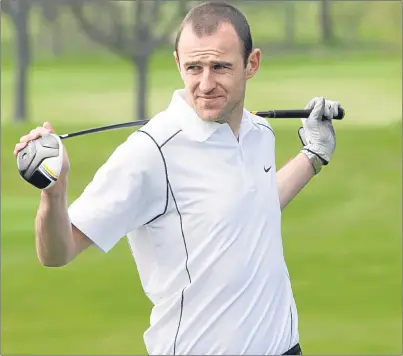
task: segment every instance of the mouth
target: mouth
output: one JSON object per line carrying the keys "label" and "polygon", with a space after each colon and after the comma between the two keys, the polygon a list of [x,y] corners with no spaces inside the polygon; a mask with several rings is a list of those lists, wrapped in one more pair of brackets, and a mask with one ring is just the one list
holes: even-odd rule
{"label": "mouth", "polygon": [[198,100],[200,104],[209,106],[211,105],[215,105],[219,103],[222,98],[221,96],[215,96],[213,97],[198,97],[197,100]]}
{"label": "mouth", "polygon": [[214,100],[219,98],[222,96],[200,96],[197,98],[204,100]]}

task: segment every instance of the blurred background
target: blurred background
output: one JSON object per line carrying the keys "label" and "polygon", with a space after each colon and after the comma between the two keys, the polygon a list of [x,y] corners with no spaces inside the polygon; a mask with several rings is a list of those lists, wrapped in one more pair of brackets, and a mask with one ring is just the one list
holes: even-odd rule
{"label": "blurred background", "polygon": [[[305,354],[402,354],[402,276],[401,211],[402,55],[402,3],[389,1],[230,1],[244,12],[251,26],[254,45],[263,51],[261,70],[248,84],[246,106],[250,110],[289,109],[303,108],[312,97],[321,96],[340,101],[347,112],[345,120],[334,123],[337,134],[337,149],[332,161],[283,213],[283,234],[284,246],[298,308],[301,343]],[[36,259],[34,221],[41,193],[20,179],[12,151],[20,136],[48,120],[59,134],[100,125],[148,118],[165,109],[174,90],[183,87],[172,54],[176,31],[185,13],[199,1],[1,0],[1,193],[2,197],[1,254],[1,354],[146,354],[142,336],[148,326],[151,306],[140,285],[136,267],[125,238],[107,255],[94,250],[87,250],[71,264],[59,269],[43,268]],[[65,142],[70,158],[69,203],[79,196],[98,168],[134,129],[123,129],[71,139]],[[281,166],[299,152],[300,144],[297,134],[300,120],[271,120],[277,139],[277,166]]]}

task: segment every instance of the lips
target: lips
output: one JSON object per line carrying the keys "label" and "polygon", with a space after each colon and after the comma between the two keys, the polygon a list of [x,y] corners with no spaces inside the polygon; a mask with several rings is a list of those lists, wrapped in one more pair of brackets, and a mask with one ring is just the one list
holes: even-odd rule
{"label": "lips", "polygon": [[220,98],[220,96],[210,97],[201,97],[201,96],[197,98],[205,100],[211,100]]}

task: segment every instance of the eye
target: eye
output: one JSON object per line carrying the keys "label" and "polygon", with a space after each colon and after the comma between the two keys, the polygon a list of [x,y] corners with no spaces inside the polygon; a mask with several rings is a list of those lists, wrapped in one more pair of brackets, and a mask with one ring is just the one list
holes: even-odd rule
{"label": "eye", "polygon": [[217,64],[213,66],[214,70],[221,70],[227,68],[227,67],[221,64]]}
{"label": "eye", "polygon": [[202,68],[199,66],[195,65],[191,65],[186,68],[188,71],[198,71]]}

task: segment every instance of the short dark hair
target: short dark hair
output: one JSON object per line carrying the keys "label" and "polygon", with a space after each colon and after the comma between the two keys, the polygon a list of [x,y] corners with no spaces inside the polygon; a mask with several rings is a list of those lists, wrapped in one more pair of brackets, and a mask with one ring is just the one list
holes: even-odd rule
{"label": "short dark hair", "polygon": [[250,53],[251,53],[253,44],[249,24],[246,18],[242,12],[233,6],[221,1],[211,1],[209,2],[205,2],[196,6],[190,10],[182,22],[176,37],[175,44],[175,51],[178,52],[178,44],[184,27],[188,24],[192,24],[192,28],[194,32],[198,37],[202,37],[204,35],[213,35],[217,30],[219,25],[223,23],[230,23],[235,30],[240,40],[243,44],[243,49],[244,65],[246,67]]}

